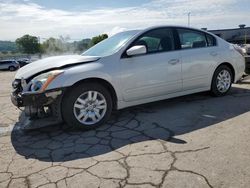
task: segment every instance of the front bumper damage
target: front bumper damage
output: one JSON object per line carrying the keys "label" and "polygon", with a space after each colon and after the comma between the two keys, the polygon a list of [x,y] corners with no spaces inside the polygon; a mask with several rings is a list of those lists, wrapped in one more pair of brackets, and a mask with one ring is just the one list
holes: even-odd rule
{"label": "front bumper damage", "polygon": [[24,111],[25,115],[28,120],[29,124],[28,127],[32,126],[37,127],[37,126],[42,127],[48,125],[57,124],[62,122],[61,109],[61,103],[63,94],[65,90],[64,88],[56,89],[47,91],[42,93],[38,93],[24,92],[22,91],[21,84],[15,84],[13,87],[14,90],[11,94],[11,100],[13,104]]}

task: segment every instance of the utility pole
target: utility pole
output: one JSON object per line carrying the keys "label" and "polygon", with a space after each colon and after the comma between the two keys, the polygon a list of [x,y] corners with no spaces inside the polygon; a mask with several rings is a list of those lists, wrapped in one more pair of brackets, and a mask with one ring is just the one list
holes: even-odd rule
{"label": "utility pole", "polygon": [[247,32],[245,28],[245,46],[247,43]]}
{"label": "utility pole", "polygon": [[189,12],[188,15],[188,27],[190,27],[190,20],[191,12]]}

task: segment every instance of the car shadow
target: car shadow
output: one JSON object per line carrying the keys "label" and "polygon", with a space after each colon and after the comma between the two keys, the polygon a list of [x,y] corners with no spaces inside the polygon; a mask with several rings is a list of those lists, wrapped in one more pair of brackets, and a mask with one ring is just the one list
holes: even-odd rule
{"label": "car shadow", "polygon": [[56,125],[28,131],[18,130],[12,131],[11,138],[12,143],[17,153],[27,158],[32,158],[45,161],[61,162],[84,158],[92,157],[108,153],[130,144],[151,140],[159,139],[178,144],[186,144],[185,140],[178,139],[177,136],[208,127],[235,117],[250,111],[250,89],[243,89],[235,86],[227,96],[218,98],[212,97],[207,93],[202,93],[161,101],[122,110],[113,113],[112,117],[108,123],[95,130],[85,131],[75,130],[69,129],[65,124]]}

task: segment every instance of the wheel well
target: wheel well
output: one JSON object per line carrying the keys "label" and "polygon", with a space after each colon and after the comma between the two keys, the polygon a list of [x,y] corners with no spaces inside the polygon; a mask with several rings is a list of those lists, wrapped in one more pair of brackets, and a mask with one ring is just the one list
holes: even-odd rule
{"label": "wheel well", "polygon": [[225,62],[221,64],[217,67],[217,68],[223,65],[228,67],[228,69],[229,67],[232,72],[233,76],[232,80],[234,83],[235,77],[235,71],[233,67],[230,63],[226,62]]}
{"label": "wheel well", "polygon": [[74,87],[84,83],[97,83],[103,85],[110,93],[112,98],[113,104],[114,109],[117,109],[117,99],[118,101],[117,96],[115,90],[111,84],[107,81],[103,79],[99,78],[86,78],[88,79],[81,80],[77,82],[73,85],[70,87]]}
{"label": "wheel well", "polygon": [[17,68],[12,65],[11,65],[8,67],[9,71],[12,67],[14,70]]}

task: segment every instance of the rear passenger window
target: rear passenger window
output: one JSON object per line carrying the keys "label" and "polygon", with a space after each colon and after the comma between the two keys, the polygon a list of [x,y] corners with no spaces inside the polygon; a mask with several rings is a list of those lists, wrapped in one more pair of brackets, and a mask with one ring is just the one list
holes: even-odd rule
{"label": "rear passenger window", "polygon": [[216,46],[216,40],[212,35],[206,34],[206,35],[208,46]]}
{"label": "rear passenger window", "polygon": [[177,29],[180,40],[181,46],[182,49],[197,48],[207,47],[207,43],[205,34],[201,32],[192,30],[184,29]]}

